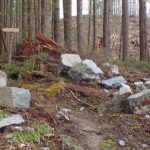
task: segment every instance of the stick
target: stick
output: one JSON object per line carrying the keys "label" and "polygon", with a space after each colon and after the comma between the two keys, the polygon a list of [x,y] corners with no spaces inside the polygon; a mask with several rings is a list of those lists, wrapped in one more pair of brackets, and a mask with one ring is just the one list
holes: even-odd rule
{"label": "stick", "polygon": [[87,103],[83,101],[82,101],[77,97],[75,95],[72,90],[71,93],[74,99],[83,104],[87,106],[93,108],[91,109],[96,109],[94,106]]}

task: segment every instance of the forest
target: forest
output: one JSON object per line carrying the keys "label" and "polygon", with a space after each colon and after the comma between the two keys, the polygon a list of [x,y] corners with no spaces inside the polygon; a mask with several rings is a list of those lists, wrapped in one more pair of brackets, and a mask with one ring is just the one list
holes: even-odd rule
{"label": "forest", "polygon": [[150,47],[150,0],[0,0],[0,150],[104,150],[150,150]]}

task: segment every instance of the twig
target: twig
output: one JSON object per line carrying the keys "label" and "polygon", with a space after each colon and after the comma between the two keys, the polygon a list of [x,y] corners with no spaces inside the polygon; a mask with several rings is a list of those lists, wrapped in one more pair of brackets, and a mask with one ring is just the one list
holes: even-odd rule
{"label": "twig", "polygon": [[72,90],[71,93],[74,99],[83,104],[87,106],[93,108],[91,109],[96,109],[94,106],[87,103],[81,100],[77,97],[75,95]]}

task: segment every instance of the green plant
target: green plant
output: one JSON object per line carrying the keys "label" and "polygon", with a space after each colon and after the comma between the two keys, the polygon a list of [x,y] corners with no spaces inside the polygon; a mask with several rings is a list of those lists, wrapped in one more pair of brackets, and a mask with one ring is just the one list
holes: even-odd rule
{"label": "green plant", "polygon": [[102,146],[109,149],[110,150],[118,150],[117,146],[115,142],[116,141],[114,141],[111,139],[106,139],[108,140],[104,140],[102,144]]}
{"label": "green plant", "polygon": [[52,132],[52,128],[48,125],[50,124],[45,123],[44,124],[40,124],[35,127],[34,130],[35,131],[29,132],[21,132],[17,131],[12,134],[12,137],[13,141],[17,142],[26,143],[31,143],[35,142],[40,143],[43,136],[47,133],[51,133]]}
{"label": "green plant", "polygon": [[0,110],[0,120],[2,120],[2,119],[7,117],[11,115],[10,114],[9,112],[5,112],[2,110]]}

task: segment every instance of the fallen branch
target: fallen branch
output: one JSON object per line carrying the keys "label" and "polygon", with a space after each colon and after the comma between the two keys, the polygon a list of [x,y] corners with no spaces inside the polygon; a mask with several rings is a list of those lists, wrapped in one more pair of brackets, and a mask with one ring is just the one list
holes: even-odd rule
{"label": "fallen branch", "polygon": [[94,106],[87,103],[81,100],[77,97],[75,95],[72,90],[71,93],[74,99],[83,104],[87,106],[93,108],[91,109],[96,109],[96,107],[94,107]]}

